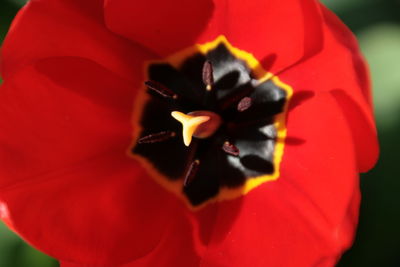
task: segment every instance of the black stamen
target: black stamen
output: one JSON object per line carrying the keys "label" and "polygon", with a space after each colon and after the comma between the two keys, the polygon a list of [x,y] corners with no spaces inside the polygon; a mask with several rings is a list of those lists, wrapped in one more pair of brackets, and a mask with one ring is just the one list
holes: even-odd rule
{"label": "black stamen", "polygon": [[149,89],[157,93],[163,97],[176,99],[179,97],[174,92],[163,85],[162,84],[155,81],[149,80],[150,81],[146,81],[145,84]]}
{"label": "black stamen", "polygon": [[236,146],[232,144],[228,141],[227,141],[223,144],[222,148],[225,152],[229,154],[234,156],[238,156],[240,151],[239,150]]}
{"label": "black stamen", "polygon": [[156,143],[168,140],[169,139],[176,136],[176,133],[171,131],[164,131],[162,132],[156,133],[145,136],[140,138],[138,141],[139,144],[149,144]]}
{"label": "black stamen", "polygon": [[250,108],[252,104],[252,98],[248,97],[245,97],[241,99],[237,106],[237,110],[240,112],[242,112]]}
{"label": "black stamen", "polygon": [[203,82],[206,86],[206,88],[209,92],[212,88],[212,86],[214,82],[213,74],[213,70],[212,63],[209,61],[205,61],[204,66],[203,64],[202,76]]}
{"label": "black stamen", "polygon": [[184,181],[183,183],[184,187],[191,183],[191,182],[195,177],[199,167],[200,163],[201,162],[197,159],[190,164],[190,165],[185,175]]}

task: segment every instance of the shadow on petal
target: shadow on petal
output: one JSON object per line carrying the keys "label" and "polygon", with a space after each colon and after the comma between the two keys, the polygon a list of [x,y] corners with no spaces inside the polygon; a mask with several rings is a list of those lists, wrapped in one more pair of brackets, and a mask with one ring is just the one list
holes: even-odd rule
{"label": "shadow on petal", "polygon": [[154,0],[142,1],[120,0],[106,0],[104,6],[105,19],[107,27],[112,31],[155,52],[161,56],[165,56],[186,47],[193,45],[200,34],[207,25],[212,15],[214,8],[213,2],[209,0],[205,1],[176,0],[172,1]]}
{"label": "shadow on petal", "polygon": [[360,172],[365,172],[372,168],[378,159],[379,153],[379,147],[376,130],[372,114],[367,114],[355,100],[346,93],[346,91],[339,89],[335,89],[330,91],[333,97],[341,108],[343,115],[346,119],[349,127],[351,131],[357,155],[358,168]]}
{"label": "shadow on petal", "polygon": [[289,103],[289,112],[291,111],[300,105],[301,105],[306,101],[307,101],[313,97],[315,96],[315,92],[311,91],[299,91],[294,93]]}

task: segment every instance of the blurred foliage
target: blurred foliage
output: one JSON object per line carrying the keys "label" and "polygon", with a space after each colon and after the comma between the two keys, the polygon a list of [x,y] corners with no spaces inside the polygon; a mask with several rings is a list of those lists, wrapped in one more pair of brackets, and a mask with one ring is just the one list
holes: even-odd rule
{"label": "blurred foliage", "polygon": [[59,264],[53,259],[31,247],[22,241],[17,235],[12,232],[8,230],[4,224],[0,222],[0,266],[3,267],[55,267]]}
{"label": "blurred foliage", "polygon": [[[400,148],[399,136],[400,130],[400,77],[398,73],[400,69],[400,0],[322,0],[328,7],[334,10],[343,21],[356,33],[363,51],[371,67],[374,92],[375,109],[381,146],[381,156],[376,168],[367,174],[362,175],[361,186],[363,197],[359,226],[355,244],[351,250],[345,254],[339,264],[340,267],[373,267],[377,266],[394,267],[400,266],[400,210],[398,206],[400,202],[400,177],[397,167],[398,163],[396,155]],[[55,261],[32,248],[27,245],[0,223],[0,267],[54,267],[58,265]],[[1,0],[0,7],[0,41],[2,40],[14,15],[25,0]]]}

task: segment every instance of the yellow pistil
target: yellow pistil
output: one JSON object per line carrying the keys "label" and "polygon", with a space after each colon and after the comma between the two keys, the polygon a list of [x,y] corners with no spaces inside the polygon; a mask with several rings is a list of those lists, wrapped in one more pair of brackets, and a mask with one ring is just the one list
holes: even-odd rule
{"label": "yellow pistil", "polygon": [[203,116],[187,115],[181,112],[177,111],[172,111],[171,116],[177,120],[182,124],[183,128],[183,140],[185,145],[188,146],[190,145],[192,138],[198,127],[205,122],[210,120],[210,116]]}

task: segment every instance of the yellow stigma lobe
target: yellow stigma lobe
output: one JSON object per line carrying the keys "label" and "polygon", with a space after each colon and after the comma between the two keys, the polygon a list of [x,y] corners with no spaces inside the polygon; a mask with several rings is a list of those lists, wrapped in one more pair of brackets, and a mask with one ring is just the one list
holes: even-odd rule
{"label": "yellow stigma lobe", "polygon": [[181,123],[183,127],[183,140],[185,145],[188,146],[190,145],[192,138],[192,137],[200,125],[204,123],[205,122],[210,120],[210,116],[203,116],[187,115],[181,112],[177,111],[172,111],[171,116]]}

